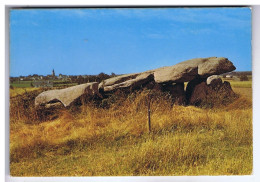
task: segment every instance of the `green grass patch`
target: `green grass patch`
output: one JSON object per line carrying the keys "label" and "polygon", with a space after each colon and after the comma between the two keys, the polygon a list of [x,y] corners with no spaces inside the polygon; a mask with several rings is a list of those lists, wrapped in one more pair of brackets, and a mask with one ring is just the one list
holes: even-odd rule
{"label": "green grass patch", "polygon": [[9,84],[14,87],[20,88],[33,87],[31,85],[32,81],[16,81],[12,83]]}

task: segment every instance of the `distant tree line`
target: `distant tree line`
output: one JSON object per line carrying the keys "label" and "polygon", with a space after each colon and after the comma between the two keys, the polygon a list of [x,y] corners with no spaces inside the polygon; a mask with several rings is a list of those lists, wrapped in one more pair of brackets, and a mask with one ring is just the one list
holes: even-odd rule
{"label": "distant tree line", "polygon": [[248,81],[249,79],[247,75],[242,75],[238,78],[240,78],[240,81]]}
{"label": "distant tree line", "polygon": [[243,75],[252,75],[252,71],[235,71],[231,72],[222,74],[223,77],[227,75],[230,75],[239,77]]}
{"label": "distant tree line", "polygon": [[[111,78],[117,76],[116,74],[112,72],[110,75],[106,74],[102,72],[97,75],[72,75],[68,76],[69,79],[61,82],[64,84],[69,83],[74,83],[81,84],[91,82],[102,82],[103,80]],[[10,77],[10,82],[13,83],[16,81],[20,81],[22,77],[22,81],[32,81],[34,77],[35,78],[41,77],[39,75],[35,74],[33,75],[24,76],[16,77]],[[42,78],[42,80],[50,80],[54,78],[50,76],[49,76],[41,76]],[[59,80],[56,76],[55,80]]]}
{"label": "distant tree line", "polygon": [[249,76],[252,76],[252,71],[237,71],[239,72],[234,72],[226,73],[222,74],[223,78],[227,78],[228,75],[230,77],[228,78],[232,78],[234,77],[239,78],[240,81],[248,81],[249,79],[248,75]]}
{"label": "distant tree line", "polygon": [[111,75],[106,74],[102,72],[100,74],[96,75],[90,75],[80,76],[82,75],[78,76],[70,76],[71,80],[71,82],[81,84],[91,82],[102,82],[103,80],[111,78],[116,76],[116,74],[115,73],[111,73]]}

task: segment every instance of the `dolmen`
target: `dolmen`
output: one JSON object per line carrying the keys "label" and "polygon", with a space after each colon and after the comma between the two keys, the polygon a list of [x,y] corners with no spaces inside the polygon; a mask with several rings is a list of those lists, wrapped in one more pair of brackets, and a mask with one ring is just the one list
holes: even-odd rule
{"label": "dolmen", "polygon": [[[117,90],[124,90],[129,92],[143,88],[155,89],[169,92],[174,100],[175,104],[186,105],[194,105],[198,106],[203,104],[206,100],[215,99],[221,103],[228,102],[229,98],[236,96],[231,87],[229,82],[226,81],[222,82],[222,79],[218,76],[224,73],[230,72],[236,69],[232,62],[223,57],[210,57],[208,58],[198,58],[185,61],[172,66],[168,66],[139,73],[127,74],[114,77],[104,80],[100,83],[94,82],[78,85],[63,89],[44,91],[35,98],[35,106],[51,107],[57,105],[62,105],[66,107],[70,106],[83,95],[90,97],[97,97],[101,98],[108,94]],[[185,90],[184,82],[188,82]]]}

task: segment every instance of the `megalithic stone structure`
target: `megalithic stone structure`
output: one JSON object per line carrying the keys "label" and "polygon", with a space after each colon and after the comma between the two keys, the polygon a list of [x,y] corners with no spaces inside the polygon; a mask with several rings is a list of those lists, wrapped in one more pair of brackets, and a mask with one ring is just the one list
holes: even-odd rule
{"label": "megalithic stone structure", "polygon": [[[213,88],[212,84],[206,84],[207,78],[213,75],[219,75],[225,73],[230,72],[236,69],[232,62],[226,58],[222,57],[211,57],[207,58],[198,58],[192,59],[176,64],[176,65],[164,67],[139,73],[127,74],[111,78],[105,80],[100,83],[94,82],[75,86],[63,89],[57,90],[52,90],[44,92],[38,95],[35,100],[35,106],[50,106],[55,103],[60,102],[63,106],[67,107],[71,105],[76,100],[83,95],[94,96],[100,96],[107,93],[112,92],[118,89],[137,89],[148,85],[151,83],[158,85],[154,88],[159,88],[163,90],[169,91],[177,100],[181,101],[179,104],[183,103],[190,104],[190,98],[196,98],[196,96],[192,95],[196,86],[204,81],[203,88],[209,87]],[[211,77],[208,82],[213,84],[215,79],[217,83],[220,83],[219,78],[215,77]],[[190,82],[187,87],[186,92],[179,89],[184,89],[183,84],[185,82]],[[226,82],[225,84],[225,88],[229,88]],[[221,87],[222,82],[218,88],[222,88]],[[231,93],[228,90],[227,93]]]}

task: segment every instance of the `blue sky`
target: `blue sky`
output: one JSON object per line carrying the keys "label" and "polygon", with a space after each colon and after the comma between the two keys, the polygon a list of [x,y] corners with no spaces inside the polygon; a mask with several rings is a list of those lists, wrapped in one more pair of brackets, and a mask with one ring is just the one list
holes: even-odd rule
{"label": "blue sky", "polygon": [[52,69],[55,69],[56,74],[79,75],[88,74],[98,74],[102,72],[109,74],[113,72],[117,74],[140,72],[160,67],[173,65],[185,60],[201,57],[227,57],[237,67],[237,71],[243,71],[252,70],[251,55],[251,10],[248,8],[152,8],[146,9],[142,8],[136,9],[125,8],[109,9],[110,8],[100,9],[14,9],[10,11],[10,76],[16,76],[34,74],[46,75],[51,73]]}

